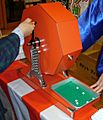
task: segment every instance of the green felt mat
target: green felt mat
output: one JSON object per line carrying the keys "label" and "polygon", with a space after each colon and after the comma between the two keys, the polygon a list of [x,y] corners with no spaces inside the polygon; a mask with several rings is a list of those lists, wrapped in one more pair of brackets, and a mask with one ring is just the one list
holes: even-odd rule
{"label": "green felt mat", "polygon": [[75,108],[80,108],[85,105],[89,103],[99,97],[99,95],[90,89],[86,86],[84,85],[80,82],[74,78],[70,77],[72,78],[69,78],[52,86],[51,88],[62,97],[67,101],[72,104]]}

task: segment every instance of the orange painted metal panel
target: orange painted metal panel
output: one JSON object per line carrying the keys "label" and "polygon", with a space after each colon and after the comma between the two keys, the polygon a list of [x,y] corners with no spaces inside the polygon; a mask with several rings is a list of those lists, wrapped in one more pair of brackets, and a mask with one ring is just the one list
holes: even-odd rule
{"label": "orange painted metal panel", "polygon": [[75,19],[71,12],[68,12],[68,10],[63,8],[63,5],[61,3],[57,2],[53,3],[45,4],[40,4],[40,6],[41,6],[44,11],[45,9],[45,11],[49,16],[53,18],[53,20],[57,22],[57,23],[66,21],[70,20],[68,21],[73,21]]}

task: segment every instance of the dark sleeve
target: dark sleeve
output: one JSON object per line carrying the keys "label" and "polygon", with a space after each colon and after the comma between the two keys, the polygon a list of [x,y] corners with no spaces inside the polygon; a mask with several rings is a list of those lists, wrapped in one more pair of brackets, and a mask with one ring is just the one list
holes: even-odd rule
{"label": "dark sleeve", "polygon": [[1,39],[0,40],[0,73],[4,71],[15,59],[17,56],[19,52],[20,40],[18,36],[19,35],[14,34],[16,33],[11,33],[10,35]]}
{"label": "dark sleeve", "polygon": [[93,1],[89,6],[82,14],[78,19],[79,26],[81,39],[83,47],[83,51],[84,51],[97,41],[103,34],[103,0],[93,0]]}

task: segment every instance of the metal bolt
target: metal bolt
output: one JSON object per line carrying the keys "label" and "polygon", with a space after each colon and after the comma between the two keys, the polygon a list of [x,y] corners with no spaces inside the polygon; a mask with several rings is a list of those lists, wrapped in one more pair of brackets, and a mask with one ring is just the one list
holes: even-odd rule
{"label": "metal bolt", "polygon": [[69,55],[68,54],[68,59],[71,60],[73,60],[73,56]]}

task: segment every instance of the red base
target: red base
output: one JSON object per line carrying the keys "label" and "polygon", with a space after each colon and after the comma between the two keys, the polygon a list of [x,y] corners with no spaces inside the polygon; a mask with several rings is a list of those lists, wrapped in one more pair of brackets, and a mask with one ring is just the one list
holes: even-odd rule
{"label": "red base", "polygon": [[[7,84],[10,82],[15,80],[16,79],[21,78],[28,84],[33,88],[35,89],[35,91],[28,94],[22,97],[22,99],[24,103],[28,109],[30,116],[31,120],[40,120],[40,112],[53,105],[55,105],[61,109],[63,111],[70,116],[70,112],[66,109],[69,108],[73,108],[72,106],[57,95],[50,89],[50,86],[57,82],[62,81],[60,80],[66,79],[61,75],[63,74],[59,74],[54,76],[44,76],[45,82],[46,80],[47,87],[43,89],[39,86],[39,83],[37,79],[35,78],[30,79],[25,75],[27,74],[29,70],[28,69],[28,65],[25,64],[19,61],[18,62],[14,62],[7,70],[0,75],[0,84],[7,95],[10,101],[9,92],[8,94]],[[90,120],[91,115],[93,114],[97,111],[93,106],[92,108],[92,104],[98,101],[100,99],[97,99],[97,100],[87,105],[79,110],[76,111],[74,115],[74,120]]]}

